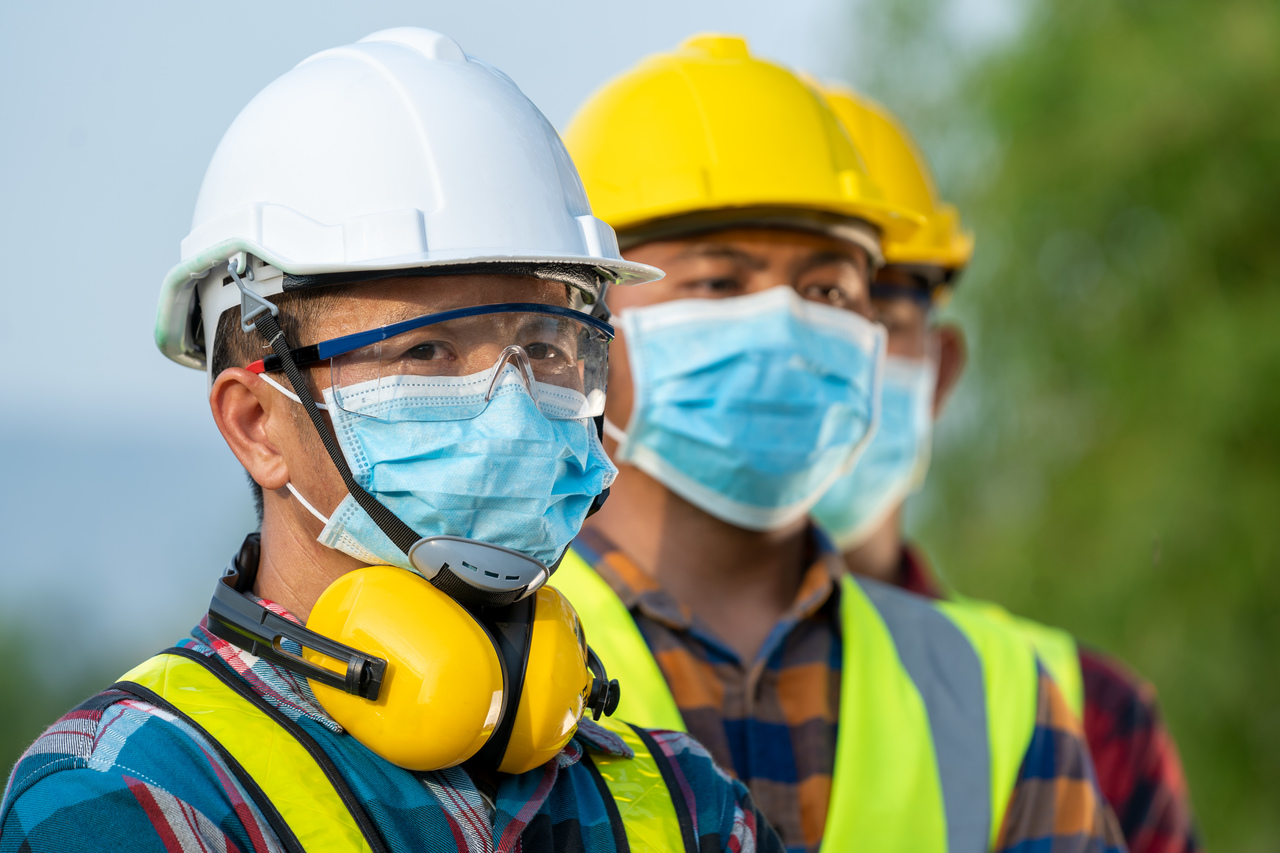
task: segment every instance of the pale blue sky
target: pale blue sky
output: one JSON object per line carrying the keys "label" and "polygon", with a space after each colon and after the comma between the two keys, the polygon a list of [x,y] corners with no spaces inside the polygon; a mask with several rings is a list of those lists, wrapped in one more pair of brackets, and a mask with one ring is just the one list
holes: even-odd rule
{"label": "pale blue sky", "polygon": [[[241,470],[214,429],[205,404],[203,375],[163,360],[152,343],[155,303],[162,275],[175,263],[207,162],[232,117],[267,83],[310,54],[389,26],[416,25],[440,30],[511,76],[559,128],[590,90],[650,52],[670,48],[694,31],[717,30],[745,34],[757,53],[835,79],[851,66],[848,35],[859,32],[850,0],[647,0],[643,2],[475,0],[464,2],[169,2],[72,3],[43,1],[0,3],[0,252],[3,256],[0,320],[0,479],[0,628],[23,630],[35,648],[68,649],[86,631],[106,631],[107,638],[75,656],[86,664],[120,665],[179,636],[201,614],[217,574],[252,521]],[[1006,29],[1011,0],[948,0],[955,37],[967,41]]]}
{"label": "pale blue sky", "polygon": [[832,77],[843,65],[826,35],[840,29],[844,13],[838,0],[584,2],[265,2],[190,2],[111,3],[0,3],[0,252],[4,257],[0,330],[0,441],[4,449],[0,481],[0,618],[11,628],[30,622],[29,639],[44,650],[68,648],[83,631],[105,630],[109,637],[75,658],[121,664],[178,637],[202,612],[217,575],[251,522],[247,488],[206,412],[203,375],[163,360],[151,341],[155,304],[162,275],[176,262],[203,172],[221,135],[242,106],[267,83],[310,54],[389,26],[416,25],[436,29],[503,69],[560,128],[591,89],[648,53],[670,47],[694,31],[741,31],[762,54]]}

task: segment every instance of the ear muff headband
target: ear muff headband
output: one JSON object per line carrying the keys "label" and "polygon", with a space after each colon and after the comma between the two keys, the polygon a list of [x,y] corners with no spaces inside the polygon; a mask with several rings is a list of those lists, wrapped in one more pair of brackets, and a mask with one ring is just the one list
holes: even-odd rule
{"label": "ear muff headband", "polygon": [[521,600],[505,607],[486,611],[484,620],[494,637],[496,650],[502,663],[506,688],[502,718],[496,730],[476,755],[477,761],[486,767],[497,767],[502,764],[510,741],[520,703],[524,701],[524,687],[529,654],[532,645],[537,603],[536,595]]}

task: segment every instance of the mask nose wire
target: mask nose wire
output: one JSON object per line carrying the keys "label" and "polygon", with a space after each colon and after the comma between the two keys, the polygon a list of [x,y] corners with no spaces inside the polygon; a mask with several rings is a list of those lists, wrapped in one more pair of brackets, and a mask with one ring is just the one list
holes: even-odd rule
{"label": "mask nose wire", "polygon": [[538,401],[538,395],[535,378],[531,362],[525,349],[518,345],[509,345],[500,354],[494,366],[492,376],[484,398],[486,404],[491,400],[493,393],[506,366],[510,364],[515,367],[530,396],[536,405]]}

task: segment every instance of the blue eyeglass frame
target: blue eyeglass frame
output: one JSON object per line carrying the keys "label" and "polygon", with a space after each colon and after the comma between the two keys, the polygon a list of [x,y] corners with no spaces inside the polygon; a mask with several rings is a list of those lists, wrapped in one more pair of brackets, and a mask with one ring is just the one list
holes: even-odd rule
{"label": "blue eyeglass frame", "polygon": [[[434,313],[356,333],[289,350],[297,366],[302,367],[343,355],[369,345],[421,327],[457,319],[503,313],[534,313],[567,318],[581,323],[599,332],[610,342],[615,338],[615,331],[612,325],[586,313],[572,309],[538,303],[496,303]],[[256,372],[271,372],[283,370],[283,363],[273,354],[248,366],[249,370]]]}

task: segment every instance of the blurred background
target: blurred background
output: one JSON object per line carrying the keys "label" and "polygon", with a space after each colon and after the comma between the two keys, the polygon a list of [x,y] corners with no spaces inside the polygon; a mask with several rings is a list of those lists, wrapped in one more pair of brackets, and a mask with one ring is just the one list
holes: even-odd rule
{"label": "blurred background", "polygon": [[159,281],[176,259],[205,166],[231,118],[259,89],[309,53],[407,23],[439,29],[510,74],[559,128],[594,87],[642,57],[701,29],[742,32],[758,53],[858,87],[898,112],[924,145],[943,189],[978,233],[978,255],[945,313],[969,332],[972,365],[942,423],[931,481],[912,506],[911,528],[954,586],[1053,624],[1119,656],[1155,683],[1182,753],[1205,839],[1212,850],[1273,851],[1280,839],[1280,680],[1272,657],[1280,650],[1280,72],[1280,4],[1270,0],[828,0],[533,4],[512,1],[346,3],[0,4],[0,250],[3,254],[0,391],[0,642],[0,769],[6,770],[41,728],[141,658],[182,636],[203,612],[213,581],[254,520],[242,474],[206,414],[203,376],[164,361],[150,341]]}

